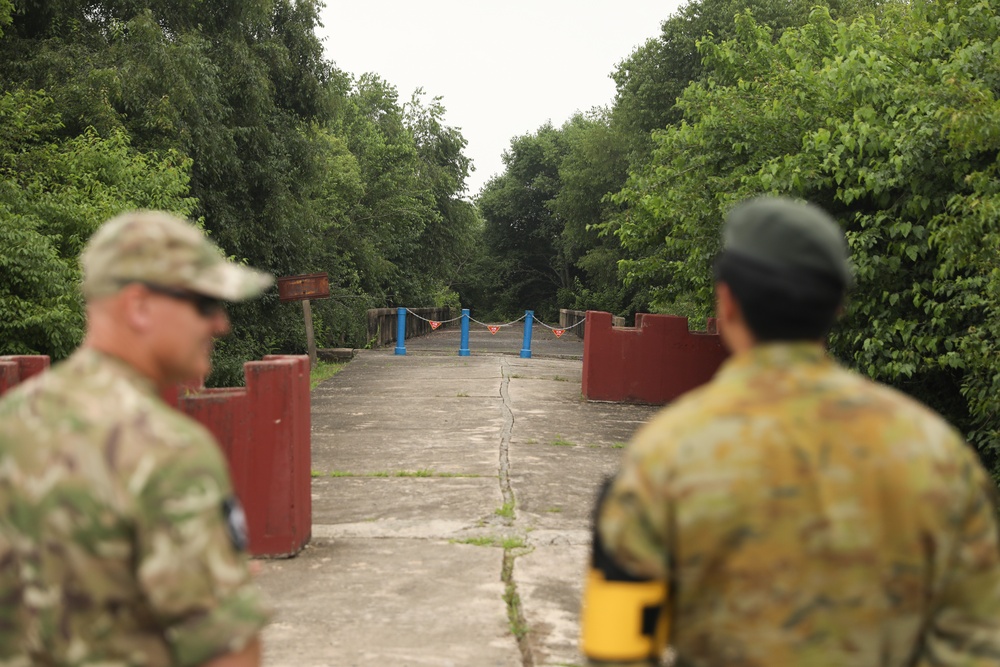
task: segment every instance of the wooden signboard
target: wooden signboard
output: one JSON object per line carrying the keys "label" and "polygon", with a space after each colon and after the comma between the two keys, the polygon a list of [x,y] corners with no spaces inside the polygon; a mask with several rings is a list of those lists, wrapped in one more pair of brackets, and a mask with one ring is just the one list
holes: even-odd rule
{"label": "wooden signboard", "polygon": [[281,302],[325,298],[330,297],[330,291],[327,272],[294,276],[282,277],[277,279],[279,294]]}
{"label": "wooden signboard", "polygon": [[311,367],[315,367],[317,358],[311,310],[310,299],[326,298],[330,297],[330,291],[327,273],[316,273],[278,278],[279,298],[281,302],[294,301],[302,301],[307,341],[307,348],[311,363]]}

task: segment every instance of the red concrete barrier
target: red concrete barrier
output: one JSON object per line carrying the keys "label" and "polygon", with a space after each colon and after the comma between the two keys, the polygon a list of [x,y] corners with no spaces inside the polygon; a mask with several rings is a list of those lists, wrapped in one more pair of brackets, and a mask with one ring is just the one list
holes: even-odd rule
{"label": "red concrete barrier", "polygon": [[51,360],[48,355],[9,355],[0,357],[0,395],[22,382],[48,369]]}
{"label": "red concrete barrier", "polygon": [[[311,538],[311,453],[310,358],[305,355],[267,355],[262,362],[252,362],[245,365],[252,415],[252,433],[255,443],[266,442],[270,439],[288,442],[286,447],[273,446],[270,453],[270,467],[256,472],[251,478],[255,488],[269,480],[273,490],[272,497],[282,499],[282,503],[267,502],[263,532],[259,538],[268,555],[295,555]],[[280,470],[288,470],[284,476],[275,473]]]}
{"label": "red concrete barrier", "polygon": [[687,318],[667,315],[636,314],[636,327],[612,327],[612,314],[598,311],[588,311],[586,315],[582,388],[584,396],[590,400],[660,404],[668,403],[687,391],[708,381],[728,355],[715,328],[715,320],[709,320],[707,332],[689,332]]}
{"label": "red concrete barrier", "polygon": [[296,555],[311,539],[311,478],[309,357],[268,355],[263,361],[248,362],[244,366],[247,387],[207,389],[180,387],[172,392],[177,408],[207,427],[217,439],[228,461],[235,490],[246,512],[249,536],[249,552],[255,556],[284,557]]}
{"label": "red concrete barrier", "polygon": [[7,361],[0,361],[0,397],[20,382],[19,369],[17,362]]}
{"label": "red concrete barrier", "polygon": [[196,382],[184,383],[169,387],[160,392],[160,397],[168,404],[176,409],[180,409],[180,398],[186,396],[205,390],[203,381]]}

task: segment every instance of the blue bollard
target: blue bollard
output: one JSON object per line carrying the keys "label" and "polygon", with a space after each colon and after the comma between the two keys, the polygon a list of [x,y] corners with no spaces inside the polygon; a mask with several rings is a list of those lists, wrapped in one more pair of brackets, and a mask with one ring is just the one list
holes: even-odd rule
{"label": "blue bollard", "polygon": [[397,310],[397,337],[395,351],[395,355],[405,355],[406,353],[405,343],[406,327],[406,308],[400,306]]}
{"label": "blue bollard", "polygon": [[531,358],[531,343],[533,324],[533,310],[526,310],[523,343],[520,353],[520,358]]}
{"label": "blue bollard", "polygon": [[461,332],[461,339],[459,353],[458,351],[459,356],[470,356],[469,343],[469,327],[470,321],[469,309],[462,309]]}

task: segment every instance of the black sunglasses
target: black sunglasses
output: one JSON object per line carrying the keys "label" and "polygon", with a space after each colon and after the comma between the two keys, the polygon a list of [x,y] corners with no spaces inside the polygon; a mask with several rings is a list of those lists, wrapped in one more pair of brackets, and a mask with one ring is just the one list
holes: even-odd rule
{"label": "black sunglasses", "polygon": [[208,318],[215,316],[225,311],[225,305],[222,300],[194,292],[178,288],[173,288],[153,283],[141,282],[149,291],[191,303],[200,316]]}

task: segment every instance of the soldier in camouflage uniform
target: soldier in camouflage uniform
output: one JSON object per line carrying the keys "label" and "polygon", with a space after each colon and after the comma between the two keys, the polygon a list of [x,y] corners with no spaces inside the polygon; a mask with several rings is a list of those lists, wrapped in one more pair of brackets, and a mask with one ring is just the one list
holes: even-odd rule
{"label": "soldier in camouflage uniform", "polygon": [[249,576],[245,554],[245,524],[220,450],[205,428],[161,402],[158,391],[179,382],[206,376],[213,338],[229,331],[222,300],[237,301],[257,295],[271,283],[271,276],[228,262],[195,226],[163,213],[144,212],[123,215],[106,223],[93,237],[81,257],[88,321],[85,343],[70,358],[21,386],[0,400],[0,666],[43,665],[143,666],[256,665],[260,663],[260,632],[269,614]]}
{"label": "soldier in camouflage uniform", "polygon": [[594,556],[585,594],[582,638],[584,651],[593,665],[653,665],[669,642],[679,665],[747,667],[778,666],[971,666],[1000,664],[1000,550],[995,489],[975,453],[955,430],[919,402],[843,368],[827,356],[822,344],[850,283],[846,243],[834,220],[814,206],[766,197],[739,206],[727,217],[715,277],[720,334],[733,354],[710,383],[682,397],[639,431],[625,454],[620,471],[604,491],[595,512]]}

